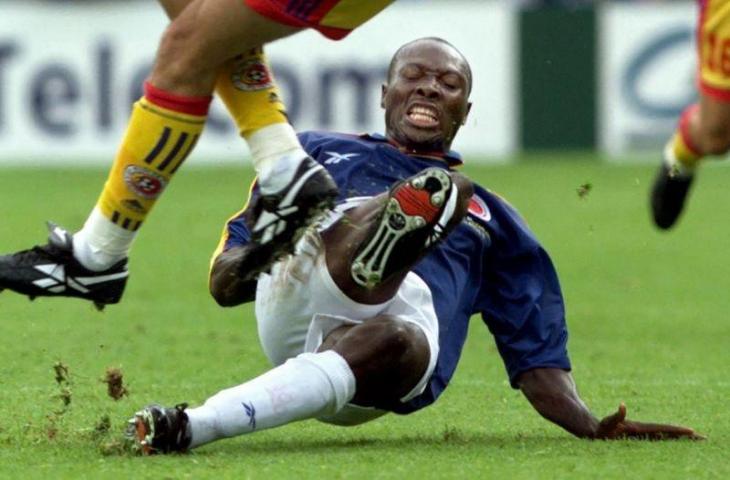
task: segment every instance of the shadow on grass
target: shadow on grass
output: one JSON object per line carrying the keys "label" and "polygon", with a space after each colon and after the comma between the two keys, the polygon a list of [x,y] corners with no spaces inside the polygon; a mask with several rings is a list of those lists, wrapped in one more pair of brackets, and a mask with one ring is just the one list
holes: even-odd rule
{"label": "shadow on grass", "polygon": [[390,452],[416,447],[422,449],[432,447],[439,449],[457,449],[465,447],[475,447],[498,450],[505,448],[529,448],[539,445],[543,447],[547,444],[562,447],[580,440],[566,436],[550,436],[546,435],[526,436],[502,436],[490,433],[465,433],[448,429],[428,436],[418,435],[408,435],[396,437],[365,437],[343,438],[299,438],[289,440],[259,439],[252,441],[245,439],[217,442],[200,450],[196,450],[192,455],[199,456],[226,454],[256,453],[263,454],[310,454],[339,452],[346,453],[351,450],[361,453],[365,451],[376,452],[381,450]]}

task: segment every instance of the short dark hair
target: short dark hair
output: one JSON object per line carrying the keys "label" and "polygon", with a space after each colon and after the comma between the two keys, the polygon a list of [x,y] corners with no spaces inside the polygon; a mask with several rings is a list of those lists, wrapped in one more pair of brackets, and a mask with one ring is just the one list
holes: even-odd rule
{"label": "short dark hair", "polygon": [[459,56],[463,59],[466,69],[468,84],[468,91],[471,92],[472,84],[472,73],[470,65],[463,53],[451,43],[440,37],[431,36],[433,37],[422,37],[408,42],[399,47],[393,55],[390,62],[387,73],[387,80],[390,81],[398,58],[402,52],[402,51],[416,43],[426,41],[430,41],[440,43],[449,47],[459,54]]}

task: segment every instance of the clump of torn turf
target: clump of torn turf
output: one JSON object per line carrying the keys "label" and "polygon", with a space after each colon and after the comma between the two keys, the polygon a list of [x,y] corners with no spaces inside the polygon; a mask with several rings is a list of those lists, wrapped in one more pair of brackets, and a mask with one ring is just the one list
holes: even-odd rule
{"label": "clump of torn turf", "polygon": [[577,194],[580,199],[585,199],[593,188],[592,184],[588,182],[586,182],[578,187],[576,190]]}
{"label": "clump of torn turf", "polygon": [[70,383],[70,377],[69,370],[68,366],[59,361],[53,365],[53,369],[55,374],[55,380],[58,385],[61,385]]}
{"label": "clump of torn turf", "polygon": [[47,423],[45,427],[45,435],[50,440],[55,439],[59,432],[59,423],[64,414],[69,410],[72,402],[71,377],[69,367],[61,361],[57,361],[52,367],[54,374],[54,379],[58,388],[58,393],[52,396],[52,398],[60,400],[61,404],[59,408],[47,414],[46,417]]}
{"label": "clump of torn turf", "polygon": [[69,367],[60,360],[53,365],[53,369],[55,377],[54,378],[58,387],[58,393],[53,396],[61,401],[61,409],[53,413],[56,416],[60,416],[66,413],[72,402],[72,398],[71,381]]}
{"label": "clump of torn turf", "polygon": [[123,439],[112,439],[104,441],[98,443],[97,447],[100,454],[104,456],[129,456],[137,454]]}
{"label": "clump of torn turf", "polygon": [[107,392],[110,397],[116,401],[127,395],[129,393],[123,382],[123,374],[120,368],[109,367],[106,371],[104,379],[102,380],[107,386]]}
{"label": "clump of torn turf", "polygon": [[102,437],[108,434],[111,428],[111,421],[109,415],[103,415],[96,424],[93,431],[96,436]]}
{"label": "clump of torn turf", "polygon": [[458,428],[451,426],[446,425],[444,428],[442,435],[443,442],[447,443],[451,443],[462,444],[466,441],[464,436],[462,432]]}

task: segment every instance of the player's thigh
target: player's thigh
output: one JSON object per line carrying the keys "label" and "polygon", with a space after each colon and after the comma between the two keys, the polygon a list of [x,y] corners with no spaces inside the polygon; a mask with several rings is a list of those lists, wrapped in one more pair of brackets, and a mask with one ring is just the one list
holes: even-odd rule
{"label": "player's thigh", "polygon": [[722,153],[730,147],[730,100],[726,101],[710,96],[703,94],[700,98],[700,109],[699,113],[700,117],[701,134],[704,140],[704,143],[709,144],[706,149],[710,153]]}
{"label": "player's thigh", "polygon": [[296,33],[300,28],[277,22],[261,15],[253,10],[241,0],[191,0],[189,4],[172,23],[165,35],[162,47],[165,52],[192,63],[189,67],[202,70],[215,69],[226,61],[239,53]]}

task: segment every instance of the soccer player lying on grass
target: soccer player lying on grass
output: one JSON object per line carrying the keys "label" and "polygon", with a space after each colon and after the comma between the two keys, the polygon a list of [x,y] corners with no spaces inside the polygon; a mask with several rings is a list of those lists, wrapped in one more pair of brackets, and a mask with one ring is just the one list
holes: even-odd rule
{"label": "soccer player lying on grass", "polygon": [[275,367],[257,378],[222,391],[197,408],[147,406],[130,419],[129,437],[143,453],[183,451],[220,439],[311,418],[338,425],[356,425],[392,412],[406,415],[432,404],[446,387],[456,367],[472,315],[480,313],[494,337],[513,387],[520,389],[539,413],[578,437],[598,439],[627,438],[700,438],[690,428],[627,421],[625,407],[599,421],[577,394],[566,349],[567,336],[562,295],[551,260],[513,208],[503,200],[451,169],[461,163],[449,146],[470,110],[468,96],[472,83],[469,65],[457,49],[441,39],[425,38],[406,44],[395,53],[382,94],[387,137],[304,132],[300,137],[308,153],[330,171],[341,191],[337,212],[317,230],[309,229],[297,246],[296,254],[276,263],[271,271],[256,282],[241,279],[250,262],[250,235],[245,218],[261,209],[261,197],[254,187],[248,207],[227,222],[222,243],[213,260],[210,289],[220,305],[231,306],[255,299],[258,330],[265,353]]}
{"label": "soccer player lying on grass", "polygon": [[[307,29],[313,29],[332,39],[340,39],[388,6],[392,0],[160,0],[172,20],[161,39],[152,71],[144,86],[144,95],[134,105],[129,123],[100,196],[81,230],[72,235],[62,228],[49,223],[50,233],[47,244],[0,257],[0,290],[9,289],[33,298],[40,296],[68,296],[90,300],[100,309],[120,301],[128,278],[127,258],[133,241],[156,202],[194,147],[203,131],[214,89],[223,101],[249,147],[264,201],[257,215],[250,219],[252,241],[249,247],[257,250],[245,275],[253,279],[286,252],[291,252],[305,225],[332,206],[337,194],[336,184],[324,168],[307,155],[287,119],[285,108],[260,46]],[[275,229],[270,228],[272,217],[277,219]]]}

